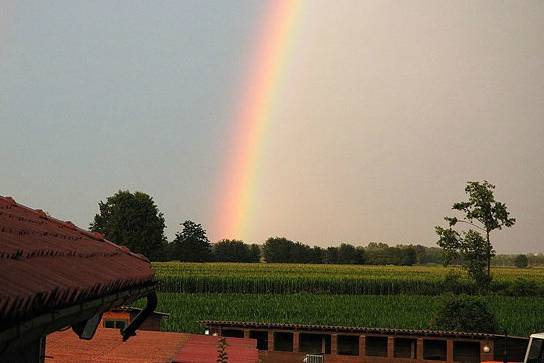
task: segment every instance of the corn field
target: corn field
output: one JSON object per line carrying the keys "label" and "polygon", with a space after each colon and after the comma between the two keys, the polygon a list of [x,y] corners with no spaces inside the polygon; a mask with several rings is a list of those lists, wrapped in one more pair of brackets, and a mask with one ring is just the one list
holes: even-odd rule
{"label": "corn field", "polygon": [[[416,266],[412,267],[386,266],[288,264],[199,263],[153,263],[159,294],[159,310],[170,314],[169,318],[163,321],[162,330],[202,333],[203,327],[198,324],[198,320],[230,320],[283,323],[315,324],[391,328],[426,329],[439,304],[443,292],[474,293],[478,291],[461,269],[436,266]],[[490,293],[483,297],[497,318],[502,328],[506,328],[512,335],[526,336],[531,333],[544,330],[544,269],[538,268],[521,269],[507,268],[493,268],[493,282]],[[144,305],[141,300],[137,305]]]}
{"label": "corn field", "polygon": [[[460,268],[453,268],[417,266],[413,267],[397,266],[320,265],[300,264],[190,263],[154,263],[159,292],[195,293],[225,293],[270,294],[314,293],[356,295],[393,295],[402,294],[425,295],[437,295],[447,291],[472,294],[476,292],[477,288]],[[491,291],[502,295],[519,296],[544,296],[544,269],[538,268],[524,269],[502,268],[494,268]]]}
{"label": "corn field", "polygon": [[[198,324],[198,320],[231,320],[263,322],[313,324],[391,328],[424,329],[429,328],[429,323],[440,302],[441,296],[400,295],[382,296],[370,295],[362,296],[350,295],[296,294],[197,294],[159,293],[159,302],[158,311],[169,313],[170,317],[163,321],[162,330],[203,333],[203,327]],[[484,296],[502,327],[506,328],[511,335],[526,336],[531,333],[544,330],[544,298],[530,297]],[[138,305],[143,306],[144,301],[139,301]]]}

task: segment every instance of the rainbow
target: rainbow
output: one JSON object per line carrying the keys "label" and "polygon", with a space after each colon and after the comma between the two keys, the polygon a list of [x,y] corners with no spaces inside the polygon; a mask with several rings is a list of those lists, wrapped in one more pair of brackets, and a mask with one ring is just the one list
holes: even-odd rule
{"label": "rainbow", "polygon": [[257,37],[258,42],[241,98],[241,103],[236,111],[231,139],[231,151],[226,162],[219,194],[219,204],[214,232],[221,238],[235,238],[242,239],[246,236],[249,219],[252,211],[263,140],[273,109],[273,103],[277,95],[292,45],[294,35],[295,21],[300,10],[301,0],[269,0],[261,35]]}

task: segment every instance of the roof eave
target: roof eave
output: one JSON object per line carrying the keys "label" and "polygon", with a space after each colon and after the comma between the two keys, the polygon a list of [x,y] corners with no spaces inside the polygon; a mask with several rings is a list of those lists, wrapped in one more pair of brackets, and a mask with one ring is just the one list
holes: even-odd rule
{"label": "roof eave", "polygon": [[[392,334],[397,335],[402,335],[406,336],[411,335],[441,337],[454,337],[476,339],[504,338],[504,335],[485,333],[481,333],[429,330],[402,329],[388,328],[353,327],[303,324],[262,323],[254,322],[225,321],[204,320],[197,323],[209,327],[215,326],[237,328],[273,329],[282,330],[311,331],[324,331],[333,332],[356,333],[360,333],[388,335]],[[529,339],[526,337],[509,336],[509,338],[522,339]]]}
{"label": "roof eave", "polygon": [[154,282],[148,284],[129,289],[78,304],[66,307],[50,312],[42,314],[33,318],[16,324],[0,333],[0,352],[5,352],[16,349],[45,336],[50,333],[72,325],[79,322],[89,319],[95,315],[100,314],[115,307],[132,302],[147,295],[155,290]]}

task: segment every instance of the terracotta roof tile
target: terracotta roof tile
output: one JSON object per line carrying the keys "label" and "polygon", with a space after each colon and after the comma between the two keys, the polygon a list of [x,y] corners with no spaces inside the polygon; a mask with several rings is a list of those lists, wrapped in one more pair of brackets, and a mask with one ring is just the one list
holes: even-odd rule
{"label": "terracotta roof tile", "polygon": [[125,289],[136,287],[149,283],[153,280],[153,273],[150,265],[146,258],[106,240],[100,235],[80,229],[70,222],[64,222],[51,217],[41,210],[35,210],[16,203],[12,198],[0,196],[0,295],[0,321],[7,322],[29,318],[37,314],[99,297]]}
{"label": "terracotta roof tile", "polygon": [[[218,337],[192,334],[149,331],[140,331],[127,342],[123,342],[117,330],[100,328],[91,341],[80,340],[71,330],[51,334],[47,337],[46,346],[46,363],[61,363],[76,362],[87,363],[94,362],[115,363],[120,362],[153,363],[171,362],[176,363],[216,363],[217,353]],[[244,363],[258,363],[258,351],[256,347],[256,340],[240,338],[225,338],[228,345],[226,349],[229,362]]]}
{"label": "terracotta roof tile", "polygon": [[152,363],[172,362],[191,335],[186,334],[149,331],[140,331],[128,341],[123,342],[118,330],[99,328],[92,340],[81,340],[70,330],[53,333],[47,336],[46,347],[46,363],[69,363],[73,362],[88,363],[93,362],[115,363],[119,362]]}
{"label": "terracotta roof tile", "polygon": [[[196,335],[192,335],[176,356],[175,363],[215,363],[217,360],[217,348],[219,341],[219,337],[215,336]],[[246,363],[257,363],[259,359],[258,352],[256,344],[256,340],[243,338],[229,338],[226,338],[227,347],[226,351],[229,362]]]}

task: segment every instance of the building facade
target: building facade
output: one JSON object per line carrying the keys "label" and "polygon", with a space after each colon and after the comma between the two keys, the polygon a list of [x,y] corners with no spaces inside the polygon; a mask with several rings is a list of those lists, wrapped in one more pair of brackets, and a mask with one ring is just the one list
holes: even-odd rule
{"label": "building facade", "polygon": [[[441,331],[369,328],[289,324],[272,324],[218,321],[202,321],[209,334],[230,337],[243,337],[256,339],[262,362],[276,362],[289,363],[302,362],[307,354],[322,355],[324,362],[348,363],[353,362],[378,363],[412,363],[416,362],[433,363],[443,362],[452,363],[456,362],[475,363],[486,361],[502,361],[504,356],[505,336],[490,334],[446,332]],[[511,362],[522,361],[529,339],[518,337],[508,337],[508,355]]]}

